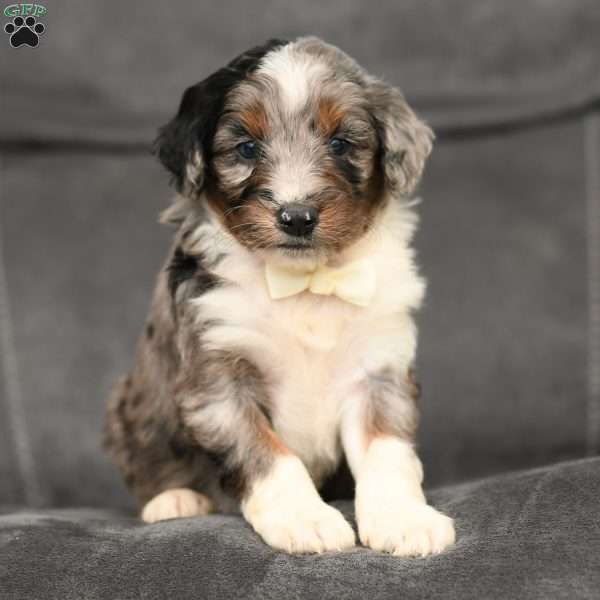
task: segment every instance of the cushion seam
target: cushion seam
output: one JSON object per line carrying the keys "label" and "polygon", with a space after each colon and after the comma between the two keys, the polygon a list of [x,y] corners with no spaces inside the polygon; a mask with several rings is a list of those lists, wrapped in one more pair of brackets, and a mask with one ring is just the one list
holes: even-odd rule
{"label": "cushion seam", "polygon": [[36,467],[25,415],[17,359],[14,342],[13,327],[9,299],[2,233],[4,223],[0,217],[0,348],[2,357],[1,366],[4,374],[5,390],[5,400],[8,429],[11,435],[14,454],[26,504],[30,506],[40,506],[42,502],[42,495],[36,471]]}
{"label": "cushion seam", "polygon": [[587,455],[596,455],[600,449],[600,110],[587,116],[584,122],[584,131],[585,187],[587,222],[588,286],[588,378],[586,444]]}

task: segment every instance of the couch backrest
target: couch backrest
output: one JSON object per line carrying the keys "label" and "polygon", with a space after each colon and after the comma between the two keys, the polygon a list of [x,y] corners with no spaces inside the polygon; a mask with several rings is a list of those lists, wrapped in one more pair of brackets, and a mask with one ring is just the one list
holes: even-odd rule
{"label": "couch backrest", "polygon": [[5,47],[0,84],[4,96],[0,122],[2,156],[0,298],[0,503],[126,505],[129,501],[120,480],[99,447],[104,405],[111,383],[130,363],[136,337],[141,329],[154,279],[168,244],[169,232],[155,224],[158,211],[168,203],[167,177],[148,152],[156,128],[171,116],[185,87],[209,74],[238,52],[269,37],[314,33],[344,48],[368,68],[402,87],[417,110],[432,124],[439,137],[422,185],[421,228],[416,241],[430,290],[421,317],[419,377],[423,385],[421,446],[430,485],[597,452],[600,445],[600,42],[600,11],[596,0],[506,3],[453,0],[443,3],[382,1],[374,11],[358,0],[287,5],[274,1],[206,3],[181,2],[116,3],[47,3],[46,30],[37,49]]}

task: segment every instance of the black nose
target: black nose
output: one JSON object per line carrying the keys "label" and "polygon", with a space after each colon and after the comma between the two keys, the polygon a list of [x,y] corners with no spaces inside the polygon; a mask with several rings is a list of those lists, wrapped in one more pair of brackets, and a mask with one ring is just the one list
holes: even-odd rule
{"label": "black nose", "polygon": [[277,215],[278,223],[282,231],[290,235],[300,237],[307,237],[311,234],[318,222],[318,214],[316,209],[297,203],[284,206],[280,209]]}

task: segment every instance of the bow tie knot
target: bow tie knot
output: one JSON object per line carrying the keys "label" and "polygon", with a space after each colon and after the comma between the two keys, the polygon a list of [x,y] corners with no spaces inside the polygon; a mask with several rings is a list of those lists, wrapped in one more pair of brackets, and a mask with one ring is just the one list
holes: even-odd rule
{"label": "bow tie knot", "polygon": [[266,263],[265,270],[267,284],[270,296],[274,300],[293,296],[307,290],[314,294],[325,295],[333,295],[347,302],[363,307],[368,306],[374,295],[376,287],[376,273],[369,259],[361,259],[349,263],[339,268],[334,268],[322,266],[312,271],[300,271]]}

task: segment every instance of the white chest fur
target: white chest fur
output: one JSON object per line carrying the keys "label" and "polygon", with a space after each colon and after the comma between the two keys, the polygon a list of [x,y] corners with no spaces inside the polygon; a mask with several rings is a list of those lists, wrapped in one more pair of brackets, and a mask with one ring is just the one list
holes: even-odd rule
{"label": "white chest fur", "polygon": [[273,321],[269,330],[277,347],[272,346],[272,352],[280,355],[276,369],[270,369],[273,402],[272,419],[274,428],[293,452],[300,456],[313,476],[317,480],[336,464],[339,457],[339,424],[342,402],[336,382],[346,376],[345,372],[359,367],[349,363],[344,348],[350,342],[344,341],[352,327],[353,310],[333,298],[319,298],[307,292],[299,297],[278,301],[273,310]]}
{"label": "white chest fur", "polygon": [[218,322],[203,334],[203,341],[209,348],[239,352],[258,366],[267,384],[273,427],[288,447],[299,456],[317,481],[337,463],[340,454],[339,423],[346,404],[368,372],[401,360],[408,364],[413,359],[416,340],[409,312],[420,305],[424,285],[414,270],[412,254],[408,246],[415,220],[410,213],[397,211],[387,215],[380,228],[355,250],[352,259],[368,255],[376,270],[378,282],[376,296],[367,308],[357,307],[332,296],[321,296],[306,292],[284,299],[272,300],[267,291],[263,261],[229,241],[226,258],[218,265],[218,273],[232,284],[220,286],[192,301],[198,310],[199,319],[209,319]]}

